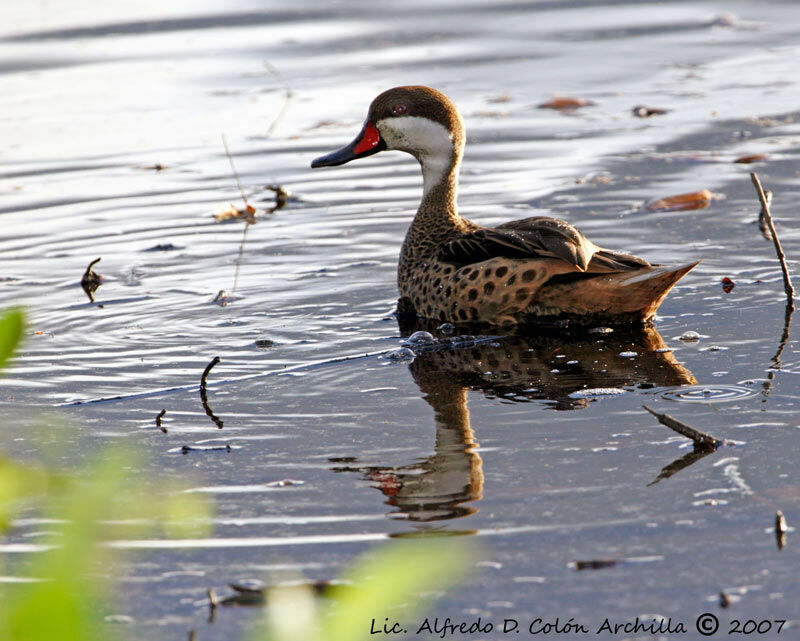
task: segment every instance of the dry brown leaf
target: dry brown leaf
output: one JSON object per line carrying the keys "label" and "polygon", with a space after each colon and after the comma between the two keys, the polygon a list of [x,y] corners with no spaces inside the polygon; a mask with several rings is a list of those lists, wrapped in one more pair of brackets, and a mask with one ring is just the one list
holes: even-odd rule
{"label": "dry brown leaf", "polygon": [[707,207],[715,195],[707,189],[704,189],[699,191],[656,199],[650,201],[645,204],[646,209],[650,211],[678,211],[700,209]]}
{"label": "dry brown leaf", "polygon": [[725,293],[730,293],[735,286],[735,282],[728,277],[723,277],[721,281],[722,285],[722,288]]}
{"label": "dry brown leaf", "polygon": [[252,224],[256,222],[255,215],[257,210],[251,205],[247,204],[244,209],[239,209],[231,203],[220,203],[217,207],[213,216],[216,222],[222,222],[228,220],[243,219]]}
{"label": "dry brown leaf", "polygon": [[753,155],[748,155],[737,158],[734,163],[744,164],[748,164],[766,160],[767,158],[766,154],[755,154]]}
{"label": "dry brown leaf", "polygon": [[538,108],[546,109],[565,110],[573,110],[584,107],[594,105],[594,102],[579,98],[557,96],[546,102],[539,104]]}

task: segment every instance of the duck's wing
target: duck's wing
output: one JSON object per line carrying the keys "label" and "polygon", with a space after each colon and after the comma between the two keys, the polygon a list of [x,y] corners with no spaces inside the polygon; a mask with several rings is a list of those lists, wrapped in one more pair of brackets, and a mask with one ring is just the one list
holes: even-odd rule
{"label": "duck's wing", "polygon": [[583,236],[576,228],[563,221],[548,217],[533,217],[503,224],[493,228],[484,228],[464,234],[445,245],[440,251],[439,260],[462,266],[498,257],[528,259],[549,257],[561,259],[581,271],[585,271],[596,252],[600,249]]}

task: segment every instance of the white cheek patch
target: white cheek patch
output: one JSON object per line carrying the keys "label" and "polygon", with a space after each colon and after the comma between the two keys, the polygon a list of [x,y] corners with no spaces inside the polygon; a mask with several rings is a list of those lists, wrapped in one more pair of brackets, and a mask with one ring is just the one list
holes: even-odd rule
{"label": "white cheek patch", "polygon": [[450,170],[454,157],[454,144],[451,132],[439,123],[423,117],[409,116],[383,119],[375,124],[388,148],[408,152],[418,158],[422,166],[425,193],[442,179]]}

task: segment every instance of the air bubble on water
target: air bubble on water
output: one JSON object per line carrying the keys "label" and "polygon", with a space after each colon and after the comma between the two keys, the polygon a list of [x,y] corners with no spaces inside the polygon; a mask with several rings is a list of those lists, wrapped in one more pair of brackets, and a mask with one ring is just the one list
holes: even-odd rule
{"label": "air bubble on water", "polygon": [[424,345],[431,344],[435,342],[433,335],[429,332],[425,331],[416,331],[408,338],[407,342],[411,344],[418,345]]}
{"label": "air bubble on water", "polygon": [[392,362],[409,362],[414,360],[415,354],[412,350],[406,347],[401,347],[385,353],[380,357],[383,359]]}
{"label": "air bubble on water", "polygon": [[579,390],[569,394],[569,398],[590,398],[606,396],[612,396],[626,394],[627,390],[620,388],[588,388],[590,389]]}
{"label": "air bubble on water", "polygon": [[589,330],[588,329],[589,333],[596,334],[609,334],[615,331],[611,328],[607,327],[597,327]]}

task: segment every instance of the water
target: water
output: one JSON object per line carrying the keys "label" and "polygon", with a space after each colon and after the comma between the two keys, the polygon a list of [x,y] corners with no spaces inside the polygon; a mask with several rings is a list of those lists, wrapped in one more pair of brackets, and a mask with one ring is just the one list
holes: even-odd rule
{"label": "water", "polygon": [[[711,610],[722,618],[792,619],[798,595],[796,545],[777,550],[771,529],[778,506],[793,524],[799,509],[795,447],[798,361],[795,338],[784,336],[784,294],[773,250],[754,224],[759,207],[747,173],[755,169],[775,197],[772,210],[793,270],[800,252],[800,230],[793,214],[798,195],[797,8],[789,3],[454,3],[214,3],[137,3],[97,6],[77,0],[56,7],[7,2],[0,21],[0,214],[4,223],[2,305],[25,303],[32,320],[22,355],[0,383],[6,422],[5,450],[20,459],[46,455],[73,469],[108,443],[124,441],[142,456],[137,475],[159,492],[157,479],[179,479],[216,502],[213,535],[197,540],[117,541],[132,552],[112,569],[123,594],[115,611],[134,620],[123,628],[132,638],[175,639],[196,628],[202,641],[234,638],[258,616],[255,610],[222,608],[214,624],[206,624],[205,589],[251,579],[279,580],[289,571],[315,580],[336,577],[358,554],[390,537],[434,530],[468,533],[483,540],[490,560],[434,606],[433,616],[489,620],[574,617],[594,630],[607,617],[623,620],[658,614],[686,622],[692,639],[696,615]],[[607,333],[505,337],[458,351],[424,351],[412,362],[380,358],[417,329],[452,338],[434,327],[399,328],[394,317],[396,256],[420,194],[419,168],[411,158],[389,152],[334,170],[309,170],[309,160],[352,139],[373,96],[387,87],[409,83],[434,85],[452,96],[464,114],[469,133],[460,194],[462,213],[486,225],[542,213],[567,218],[597,243],[668,264],[705,260],[676,287],[660,310],[656,334]],[[241,222],[215,223],[211,215],[222,202],[242,203],[222,145],[225,134],[249,201],[259,209],[258,221],[247,233],[235,292],[234,273],[244,229]],[[738,445],[700,458],[641,408],[643,403]],[[647,213],[645,201],[702,189],[717,195],[705,210]],[[222,359],[209,376],[208,405],[225,426],[220,431],[201,404],[196,385],[204,367],[217,354]],[[535,107],[559,93],[597,103],[569,114]],[[77,283],[90,260],[105,280],[90,304]],[[34,540],[48,525],[24,520],[1,549]],[[32,429],[55,406],[68,423],[50,430]],[[630,110],[640,104],[671,110],[663,115],[636,119]],[[717,607],[719,591],[741,598],[729,613]],[[272,214],[277,183],[294,197]],[[749,153],[768,155],[753,166],[731,162]],[[221,289],[235,300],[224,307],[212,302]],[[687,330],[700,334],[697,343],[677,340]],[[162,408],[167,435],[153,424]],[[736,282],[729,294],[721,289],[723,276]]]}

